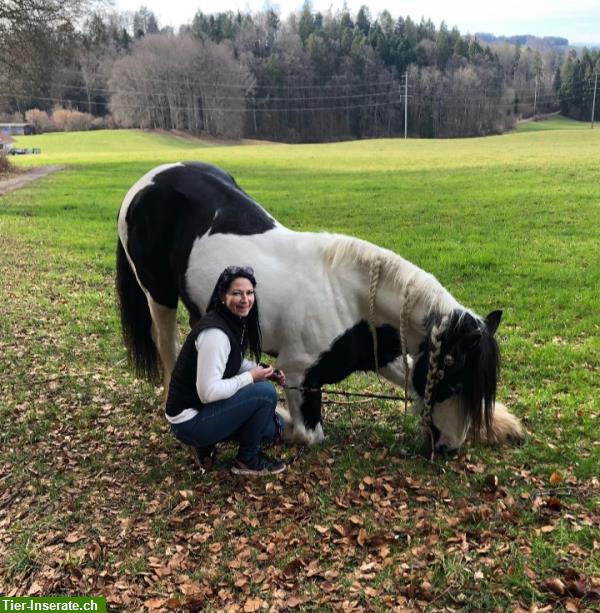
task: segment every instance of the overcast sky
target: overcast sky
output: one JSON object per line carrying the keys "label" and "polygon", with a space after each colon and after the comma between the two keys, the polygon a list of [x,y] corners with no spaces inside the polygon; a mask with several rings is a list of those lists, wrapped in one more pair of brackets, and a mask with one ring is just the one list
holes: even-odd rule
{"label": "overcast sky", "polygon": [[[479,0],[406,0],[395,2],[387,0],[346,0],[345,4],[354,16],[362,4],[368,7],[373,17],[386,8],[394,17],[407,16],[418,22],[423,17],[432,19],[437,28],[443,20],[450,28],[456,25],[462,34],[484,32],[499,35],[530,34],[538,36],[560,36],[566,38],[572,43],[600,43],[600,0],[502,0],[493,4]],[[126,11],[136,11],[142,4],[153,11],[161,27],[170,25],[177,29],[182,23],[190,23],[198,8],[206,14],[229,10],[255,13],[269,5],[283,17],[302,8],[303,0],[201,0],[197,3],[192,0],[112,0],[116,9]],[[325,13],[330,9],[335,12],[344,6],[344,0],[312,0],[313,10]]]}

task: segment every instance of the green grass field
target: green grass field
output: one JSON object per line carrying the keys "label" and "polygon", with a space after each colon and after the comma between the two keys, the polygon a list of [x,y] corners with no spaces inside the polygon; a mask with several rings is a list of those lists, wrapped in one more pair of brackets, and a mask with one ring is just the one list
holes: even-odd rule
{"label": "green grass field", "polygon": [[[113,610],[351,610],[389,611],[393,607],[429,611],[595,610],[600,588],[600,376],[600,128],[559,118],[525,125],[508,135],[458,140],[379,140],[318,145],[259,145],[219,146],[135,131],[52,134],[17,139],[20,147],[41,147],[43,154],[14,159],[16,165],[65,164],[65,169],[0,198],[1,275],[0,362],[0,419],[0,593],[106,595]],[[158,407],[160,391],[133,377],[127,369],[113,293],[117,210],[126,191],[142,174],[159,163],[198,159],[222,166],[282,223],[295,230],[328,230],[357,236],[394,250],[433,274],[464,304],[483,314],[498,307],[505,311],[499,334],[503,363],[499,396],[523,421],[529,435],[521,448],[466,447],[457,459],[430,462],[419,456],[418,425],[395,401],[343,403],[326,406],[326,443],[305,453],[284,476],[248,483],[231,478],[225,467],[234,450],[225,447],[218,469],[200,476],[170,433]],[[349,389],[398,392],[372,376],[356,375],[343,384]]]}

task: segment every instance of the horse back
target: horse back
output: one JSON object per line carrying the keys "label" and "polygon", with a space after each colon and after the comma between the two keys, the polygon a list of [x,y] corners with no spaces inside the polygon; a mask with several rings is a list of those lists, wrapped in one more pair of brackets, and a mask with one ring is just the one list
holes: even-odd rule
{"label": "horse back", "polygon": [[119,217],[119,233],[141,283],[160,304],[175,307],[179,295],[185,299],[184,277],[192,247],[196,239],[206,235],[219,234],[247,235],[260,234],[274,228],[277,224],[267,212],[241,189],[229,174],[212,165],[198,162],[186,162],[160,167],[151,171],[139,180],[128,193],[122,205]]}

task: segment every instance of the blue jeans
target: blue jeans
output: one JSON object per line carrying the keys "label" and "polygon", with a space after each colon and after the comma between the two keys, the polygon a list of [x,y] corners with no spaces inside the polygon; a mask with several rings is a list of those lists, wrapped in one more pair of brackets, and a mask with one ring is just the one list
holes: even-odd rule
{"label": "blue jeans", "polygon": [[275,408],[277,404],[277,395],[273,386],[267,382],[258,382],[245,386],[230,398],[203,405],[196,416],[190,420],[177,424],[171,424],[171,428],[176,438],[185,444],[195,447],[209,447],[226,440],[233,440],[239,443],[237,457],[244,463],[256,457],[262,441],[273,441],[277,431],[275,420]]}

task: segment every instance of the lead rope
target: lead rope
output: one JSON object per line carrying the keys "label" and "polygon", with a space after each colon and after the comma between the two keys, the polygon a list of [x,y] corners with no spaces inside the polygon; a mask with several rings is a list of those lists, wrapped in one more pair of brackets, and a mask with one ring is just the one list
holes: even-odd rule
{"label": "lead rope", "polygon": [[369,311],[368,318],[368,325],[372,335],[375,371],[379,379],[378,342],[374,316],[376,293],[380,275],[381,267],[381,258],[376,258],[372,263],[369,272],[369,302],[368,307]]}

